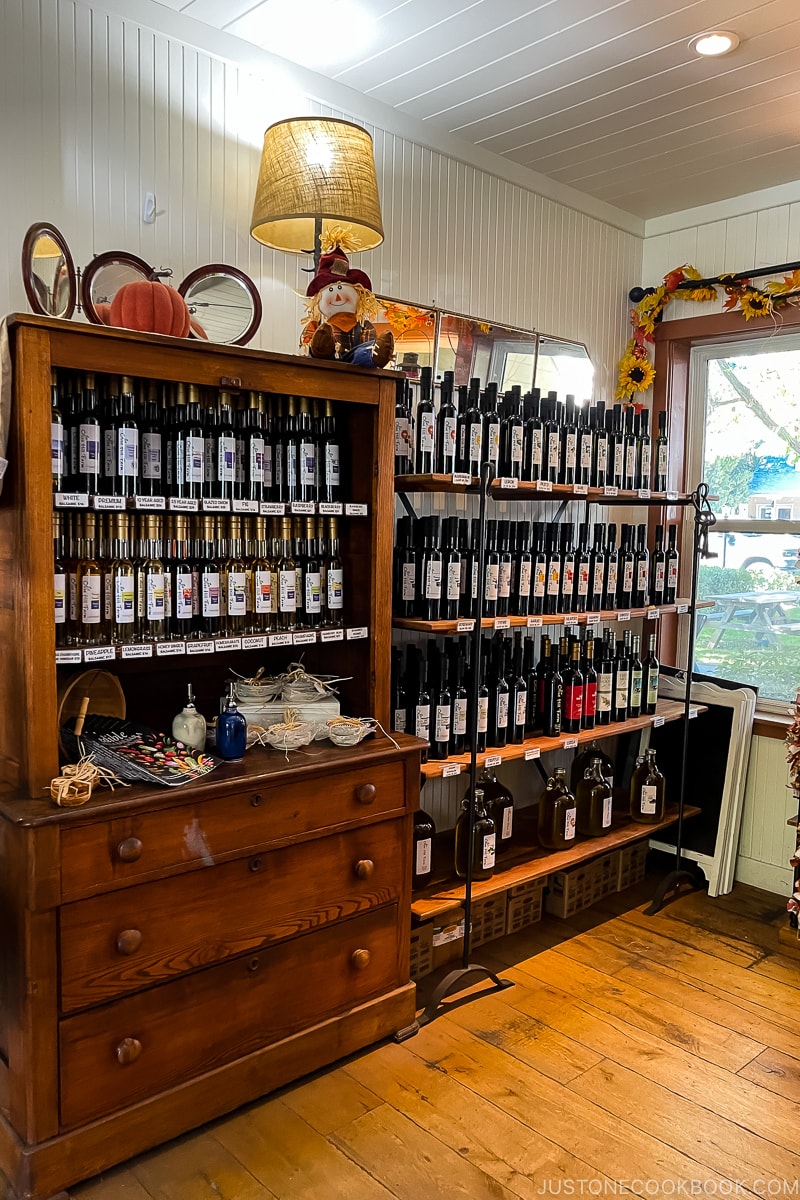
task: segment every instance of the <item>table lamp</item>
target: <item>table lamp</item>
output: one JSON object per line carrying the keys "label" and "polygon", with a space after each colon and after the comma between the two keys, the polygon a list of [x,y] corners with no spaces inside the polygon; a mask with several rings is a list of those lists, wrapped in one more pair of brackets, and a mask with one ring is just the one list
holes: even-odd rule
{"label": "table lamp", "polygon": [[361,127],[345,120],[330,118],[301,117],[280,121],[269,127],[265,135],[250,232],[254,239],[270,247],[292,253],[314,254],[315,273],[318,266],[323,232],[329,227],[346,225],[361,252],[379,246],[384,239],[371,135]]}

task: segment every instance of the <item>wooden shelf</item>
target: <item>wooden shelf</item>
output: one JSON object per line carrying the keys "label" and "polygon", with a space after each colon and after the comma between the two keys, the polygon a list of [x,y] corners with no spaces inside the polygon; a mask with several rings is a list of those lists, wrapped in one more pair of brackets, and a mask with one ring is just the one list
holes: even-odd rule
{"label": "wooden shelf", "polygon": [[[677,613],[682,614],[687,613],[690,606],[688,600],[680,600],[674,604],[634,608],[627,610],[604,610],[593,613],[583,613],[485,618],[481,619],[481,628],[501,630],[509,628],[537,628],[545,626],[598,624],[640,618],[656,620],[665,614]],[[474,628],[475,621],[471,618],[460,618],[452,620],[427,621],[419,619],[393,617],[392,624],[394,628],[445,636],[471,632]],[[696,608],[714,608],[714,600],[698,601]]]}
{"label": "wooden shelf", "polygon": [[[486,760],[507,761],[518,759],[537,759],[544,753],[556,750],[573,748],[581,744],[678,720],[683,716],[684,708],[683,700],[663,700],[658,702],[656,715],[646,715],[585,730],[572,734],[563,733],[556,738],[539,737],[502,748],[493,748],[477,755],[477,767],[484,767]],[[466,754],[442,760],[430,760],[421,765],[421,772],[425,778],[436,778],[444,776],[456,776],[469,770],[471,755]],[[691,705],[690,718],[705,710],[703,705]]]}
{"label": "wooden shelf", "polygon": [[[510,857],[490,879],[473,882],[472,899],[478,900],[507,890],[512,887],[543,878],[550,874],[589,860],[624,846],[650,837],[655,832],[665,828],[677,821],[678,809],[674,807],[667,811],[663,821],[649,825],[636,823],[621,814],[614,814],[611,831],[603,837],[577,840],[575,845],[564,851],[548,851],[540,847],[529,847]],[[465,892],[464,886],[439,882],[412,898],[412,914],[419,920],[424,920],[441,914],[464,900]],[[684,807],[684,819],[697,815],[702,810],[688,805]]]}
{"label": "wooden shelf", "polygon": [[[691,495],[687,493],[671,492],[652,492],[646,489],[635,491],[555,484],[544,486],[540,483],[517,481],[516,486],[510,486],[499,478],[492,484],[491,493],[496,498],[526,500],[536,499],[587,500],[609,504],[684,505],[691,502]],[[395,491],[406,493],[453,492],[478,492],[481,480],[473,476],[470,482],[454,482],[452,476],[441,474],[423,474],[419,475],[399,475],[395,477]]]}

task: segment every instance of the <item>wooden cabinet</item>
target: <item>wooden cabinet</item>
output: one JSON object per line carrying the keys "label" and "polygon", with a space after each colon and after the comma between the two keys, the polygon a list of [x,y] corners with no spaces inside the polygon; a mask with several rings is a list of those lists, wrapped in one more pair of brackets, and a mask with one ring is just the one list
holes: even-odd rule
{"label": "wooden cabinet", "polygon": [[67,674],[54,655],[50,458],[50,368],[127,374],[133,377],[304,395],[333,401],[348,448],[349,495],[361,515],[341,522],[342,557],[349,589],[345,622],[368,635],[277,650],[218,647],[201,662],[186,655],[104,663],[120,680],[130,716],[161,728],[180,706],[183,680],[189,675],[206,708],[230,673],[279,668],[302,652],[311,669],[352,677],[341,684],[342,711],[388,721],[393,380],[377,372],[21,316],[12,323],[14,403],[5,488],[0,504],[0,709],[0,914],[0,1166],[18,1200],[44,1200],[73,1183],[406,1026],[413,1018],[415,992],[408,971],[411,820],[418,803],[420,743],[409,737],[371,738],[351,751],[317,741],[297,755],[256,748],[240,763],[223,764],[203,780],[175,789],[138,787],[96,793],[83,808],[57,810],[43,791],[58,770],[57,693]]}

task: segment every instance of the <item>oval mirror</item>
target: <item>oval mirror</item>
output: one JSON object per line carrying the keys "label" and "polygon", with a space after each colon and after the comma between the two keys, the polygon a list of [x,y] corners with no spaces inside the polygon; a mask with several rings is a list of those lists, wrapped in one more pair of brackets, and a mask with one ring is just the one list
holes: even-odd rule
{"label": "oval mirror", "polygon": [[120,287],[127,283],[151,279],[154,270],[145,261],[132,254],[121,251],[108,251],[95,257],[84,271],[81,284],[82,301],[85,313],[90,322],[100,325],[107,325],[112,301]]}
{"label": "oval mirror", "polygon": [[189,274],[179,286],[178,290],[188,305],[191,318],[190,336],[228,345],[244,345],[251,340],[258,328],[262,317],[262,303],[254,283],[245,273],[234,267],[222,264],[211,264],[199,268]]}
{"label": "oval mirror", "polygon": [[64,237],[56,227],[44,222],[32,224],[25,235],[22,252],[22,274],[27,298],[34,312],[41,315],[70,319],[74,311],[77,297],[77,281],[71,253]]}

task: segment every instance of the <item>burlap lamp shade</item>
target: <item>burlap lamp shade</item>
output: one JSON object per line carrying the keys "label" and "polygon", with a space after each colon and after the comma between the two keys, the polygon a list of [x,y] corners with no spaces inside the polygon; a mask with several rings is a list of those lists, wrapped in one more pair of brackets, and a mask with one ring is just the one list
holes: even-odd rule
{"label": "burlap lamp shade", "polygon": [[371,137],[364,128],[340,119],[303,117],[285,120],[271,126],[266,130],[251,224],[252,237],[265,245],[288,252],[309,253],[315,249],[315,232],[320,221],[322,234],[329,225],[349,225],[360,251],[375,248],[384,238]]}

